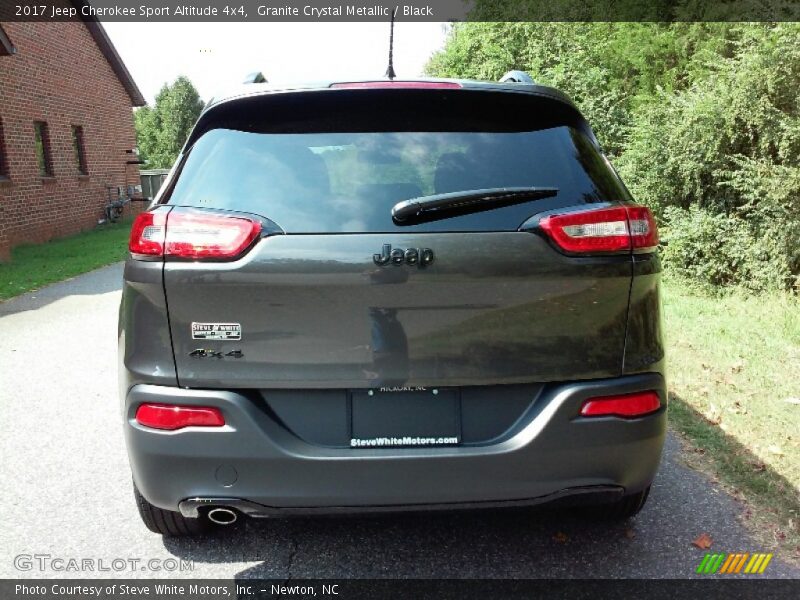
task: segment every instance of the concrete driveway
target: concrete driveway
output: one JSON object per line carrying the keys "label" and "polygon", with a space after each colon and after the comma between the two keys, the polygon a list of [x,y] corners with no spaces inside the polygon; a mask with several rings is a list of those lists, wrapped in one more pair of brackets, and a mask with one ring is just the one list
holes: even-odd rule
{"label": "concrete driveway", "polygon": [[[250,523],[198,540],[164,539],[144,529],[133,503],[129,470],[123,440],[116,384],[116,330],[122,265],[114,265],[0,304],[0,477],[6,484],[0,542],[0,577],[82,576],[277,577],[500,577],[519,578],[570,577],[691,577],[704,552],[690,544],[702,531],[711,534],[715,552],[758,552],[761,548],[737,521],[740,505],[702,475],[684,466],[676,438],[669,437],[666,455],[647,508],[628,524],[596,524],[565,513],[545,510],[503,511],[396,516],[299,519]],[[800,570],[783,561],[778,551],[765,575],[800,578]],[[65,571],[70,559],[92,559],[95,570]],[[97,572],[104,566],[112,572]]]}

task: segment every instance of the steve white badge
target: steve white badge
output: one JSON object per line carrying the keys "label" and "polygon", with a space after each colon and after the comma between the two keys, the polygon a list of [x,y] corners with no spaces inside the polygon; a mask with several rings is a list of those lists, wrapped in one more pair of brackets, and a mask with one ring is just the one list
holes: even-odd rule
{"label": "steve white badge", "polygon": [[199,340],[241,340],[241,325],[238,323],[204,323],[192,322],[191,326],[192,334],[192,339]]}

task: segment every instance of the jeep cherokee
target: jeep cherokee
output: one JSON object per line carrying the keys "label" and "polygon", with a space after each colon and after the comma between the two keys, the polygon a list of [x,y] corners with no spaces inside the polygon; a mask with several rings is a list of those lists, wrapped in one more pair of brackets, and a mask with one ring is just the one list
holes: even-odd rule
{"label": "jeep cherokee", "polygon": [[666,406],[656,227],[649,209],[635,204],[578,109],[560,91],[530,83],[441,80],[339,82],[284,90],[256,83],[208,103],[158,196],[132,227],[120,314],[120,382],[125,433],[139,512],[150,530],[167,535],[191,534],[247,516],[530,505],[553,501],[592,504],[607,516],[630,517],[643,506],[659,463],[665,434]]}

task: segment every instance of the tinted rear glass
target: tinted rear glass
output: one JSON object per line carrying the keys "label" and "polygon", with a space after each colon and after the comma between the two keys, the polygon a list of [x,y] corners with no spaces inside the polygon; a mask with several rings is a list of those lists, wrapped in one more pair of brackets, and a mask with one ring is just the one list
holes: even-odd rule
{"label": "tinted rear glass", "polygon": [[[476,120],[468,115],[469,104],[449,102],[446,126],[438,127],[445,119],[432,118],[432,108],[424,103],[393,106],[390,118],[374,117],[374,131],[370,131],[369,120],[353,101],[352,131],[348,131],[348,116],[337,109],[327,119],[318,113],[302,127],[275,128],[253,116],[240,123],[220,123],[228,126],[207,129],[192,146],[169,200],[169,204],[241,211],[265,216],[289,233],[344,233],[418,231],[514,231],[529,217],[544,210],[583,203],[627,199],[627,195],[578,120],[564,123],[564,117],[520,119],[516,128],[500,101],[494,105],[498,116]],[[400,201],[434,194],[511,186],[557,187],[559,191],[555,197],[408,226],[396,225],[391,218],[391,208]]]}

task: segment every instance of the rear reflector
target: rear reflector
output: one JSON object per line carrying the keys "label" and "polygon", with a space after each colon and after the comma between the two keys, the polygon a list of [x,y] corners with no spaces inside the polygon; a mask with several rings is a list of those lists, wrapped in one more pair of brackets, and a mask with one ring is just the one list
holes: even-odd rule
{"label": "rear reflector", "polygon": [[148,212],[138,215],[132,227],[129,248],[132,255],[136,258],[156,256],[176,257],[199,260],[204,259],[232,259],[238,257],[253,241],[260,234],[261,224],[257,221],[246,218],[229,216],[200,212],[182,212],[174,211],[167,214],[156,212]]}
{"label": "rear reflector", "polygon": [[367,82],[351,82],[335,83],[330,86],[331,88],[348,89],[365,89],[369,88],[386,89],[458,89],[462,87],[461,84],[454,82],[413,81],[371,81]]}
{"label": "rear reflector", "polygon": [[138,407],[136,414],[136,421],[141,425],[152,428],[166,430],[175,430],[191,426],[202,427],[219,427],[225,425],[224,417],[219,409],[211,407],[184,406],[160,404],[143,404]]}
{"label": "rear reflector", "polygon": [[658,410],[661,406],[658,394],[652,391],[629,394],[591,398],[583,403],[580,414],[587,417],[602,416],[613,416],[625,418],[633,418],[649,414]]}
{"label": "rear reflector", "polygon": [[635,250],[652,250],[658,246],[658,236],[655,222],[649,208],[637,206],[622,206],[611,208],[605,208],[574,212],[544,217],[539,223],[540,227],[559,248],[571,253],[590,254],[600,252],[619,252]]}

